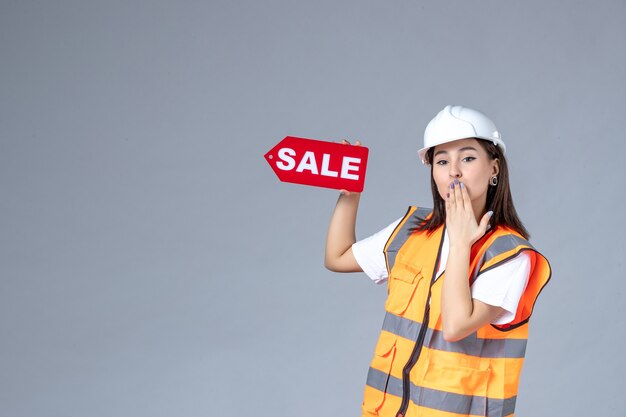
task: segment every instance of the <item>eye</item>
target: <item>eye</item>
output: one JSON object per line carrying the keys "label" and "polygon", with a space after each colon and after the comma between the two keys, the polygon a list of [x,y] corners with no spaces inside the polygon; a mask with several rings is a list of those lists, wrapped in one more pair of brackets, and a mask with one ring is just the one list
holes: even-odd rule
{"label": "eye", "polygon": [[461,160],[464,162],[470,162],[476,159],[477,158],[472,156],[468,156],[464,158]]}
{"label": "eye", "polygon": [[438,165],[443,165],[447,164],[447,161],[445,160],[440,160],[435,163]]}

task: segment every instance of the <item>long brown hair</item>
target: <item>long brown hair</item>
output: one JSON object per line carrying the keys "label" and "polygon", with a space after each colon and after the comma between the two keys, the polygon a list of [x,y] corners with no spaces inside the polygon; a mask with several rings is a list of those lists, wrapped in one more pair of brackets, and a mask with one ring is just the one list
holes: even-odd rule
{"label": "long brown hair", "polygon": [[[499,165],[498,181],[496,186],[489,185],[486,201],[486,209],[494,212],[490,220],[493,229],[497,226],[504,226],[513,229],[522,235],[525,239],[529,239],[529,234],[518,216],[514,206],[510,188],[508,167],[506,159],[500,147],[487,140],[475,138],[486,151],[491,160],[498,159]],[[439,194],[433,175],[433,167],[432,163],[433,159],[434,147],[431,147],[427,152],[426,157],[426,161],[431,167],[431,188],[434,204],[432,216],[428,219],[421,219],[416,226],[411,230],[422,231],[426,231],[429,235],[445,223],[445,202]]]}

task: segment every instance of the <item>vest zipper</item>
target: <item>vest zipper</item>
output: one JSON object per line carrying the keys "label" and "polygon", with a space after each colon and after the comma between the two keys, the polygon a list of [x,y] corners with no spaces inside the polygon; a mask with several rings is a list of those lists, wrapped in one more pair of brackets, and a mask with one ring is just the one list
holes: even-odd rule
{"label": "vest zipper", "polygon": [[407,410],[410,396],[410,372],[419,358],[423,344],[429,318],[430,307],[429,303],[430,299],[430,288],[429,290],[429,294],[422,327],[420,328],[420,332],[412,353],[408,361],[403,369],[402,380],[403,378],[403,396],[401,405],[396,417],[402,417]]}
{"label": "vest zipper", "polygon": [[422,323],[418,337],[413,350],[408,360],[403,369],[402,377],[403,383],[403,395],[401,405],[395,417],[403,417],[408,407],[410,396],[410,372],[417,362],[421,353],[426,332],[428,328],[430,308],[431,290],[436,279],[443,242],[443,238],[445,231],[445,225],[442,233],[434,268],[429,287]]}

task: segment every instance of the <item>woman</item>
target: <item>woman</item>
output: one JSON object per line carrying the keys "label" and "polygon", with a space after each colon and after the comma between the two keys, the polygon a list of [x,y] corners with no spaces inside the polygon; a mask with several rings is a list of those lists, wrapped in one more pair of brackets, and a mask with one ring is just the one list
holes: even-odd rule
{"label": "woman", "polygon": [[504,142],[492,121],[480,112],[460,106],[446,106],[427,126],[424,137],[424,147],[418,153],[423,162],[431,166],[431,183],[434,209],[410,207],[405,215],[375,235],[356,243],[354,233],[359,194],[342,191],[330,222],[326,246],[325,264],[328,269],[339,272],[364,271],[377,283],[388,282],[385,320],[368,374],[362,410],[364,416],[508,416],[513,414],[528,332],[528,323],[536,298],[550,278],[550,268],[547,260],[530,245],[527,232],[515,211],[510,192]]}

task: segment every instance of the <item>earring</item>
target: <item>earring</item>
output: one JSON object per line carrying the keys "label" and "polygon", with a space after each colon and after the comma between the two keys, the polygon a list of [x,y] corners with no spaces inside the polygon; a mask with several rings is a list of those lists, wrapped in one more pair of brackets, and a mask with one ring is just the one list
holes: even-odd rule
{"label": "earring", "polygon": [[499,183],[498,182],[497,176],[494,176],[490,178],[490,185],[495,186]]}

